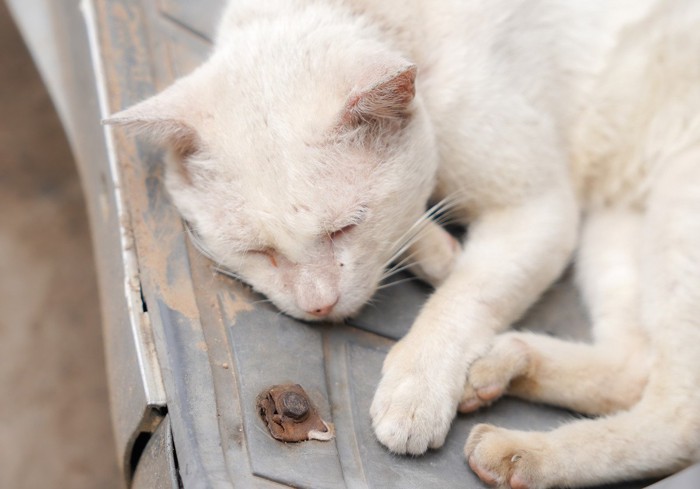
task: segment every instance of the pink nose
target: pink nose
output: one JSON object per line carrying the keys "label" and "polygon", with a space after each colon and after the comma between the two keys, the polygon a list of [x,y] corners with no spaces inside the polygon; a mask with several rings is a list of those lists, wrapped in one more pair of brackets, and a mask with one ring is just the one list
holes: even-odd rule
{"label": "pink nose", "polygon": [[312,309],[305,311],[309,314],[318,317],[324,317],[329,315],[332,311],[335,305],[337,304],[338,300],[336,299],[333,303],[325,306]]}

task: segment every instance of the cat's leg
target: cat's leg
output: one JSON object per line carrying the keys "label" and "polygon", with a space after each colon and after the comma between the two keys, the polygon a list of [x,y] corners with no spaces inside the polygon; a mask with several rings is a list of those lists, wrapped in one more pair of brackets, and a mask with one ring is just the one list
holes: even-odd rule
{"label": "cat's leg", "polygon": [[512,431],[485,425],[475,426],[464,449],[470,465],[485,482],[505,487],[524,489],[594,485],[606,482],[666,474],[700,460],[700,288],[700,164],[700,150],[691,158],[689,154],[663,169],[650,195],[644,232],[641,242],[641,321],[648,332],[653,356],[649,380],[641,400],[630,410],[599,419],[574,422],[548,433]]}
{"label": "cat's leg", "polygon": [[371,407],[374,431],[379,440],[393,452],[419,454],[443,444],[461,397],[469,364],[488,350],[494,334],[508,326],[522,314],[545,288],[559,275],[568,261],[576,239],[578,212],[573,194],[567,186],[559,186],[556,191],[545,193],[523,205],[486,212],[471,224],[469,238],[453,272],[430,298],[408,334],[391,349],[384,363],[383,374]]}
{"label": "cat's leg", "polygon": [[673,472],[700,460],[700,397],[697,390],[700,380],[697,358],[700,338],[685,337],[685,341],[694,345],[695,351],[677,355],[680,346],[668,349],[656,356],[647,388],[640,402],[629,410],[602,418],[576,421],[549,432],[532,432],[509,430],[485,424],[478,425],[472,430],[465,447],[465,454],[470,466],[484,482],[504,488],[521,489],[536,489],[590,486],[617,481],[660,476]]}
{"label": "cat's leg", "polygon": [[461,252],[461,246],[457,240],[441,226],[432,220],[428,219],[418,232],[416,237],[411,242],[399,263],[409,262],[408,268],[414,275],[435,287],[439,286],[453,270],[457,259]]}
{"label": "cat's leg", "polygon": [[461,413],[468,413],[489,405],[505,394],[531,401],[554,405],[590,415],[607,414],[630,408],[640,399],[647,381],[649,366],[649,355],[643,338],[631,338],[629,345],[591,345],[571,342],[532,333],[513,332],[500,335],[496,340],[492,350],[473,364],[469,371],[469,378],[458,408]]}
{"label": "cat's leg", "polygon": [[472,365],[459,409],[463,412],[470,412],[490,403],[505,393],[528,400],[556,405],[588,414],[606,414],[629,408],[639,400],[647,380],[649,359],[646,334],[640,324],[639,261],[638,250],[643,216],[639,212],[624,210],[602,210],[590,214],[585,221],[577,262],[578,280],[593,323],[593,344],[577,343],[528,332],[509,332],[498,336],[492,349]]}

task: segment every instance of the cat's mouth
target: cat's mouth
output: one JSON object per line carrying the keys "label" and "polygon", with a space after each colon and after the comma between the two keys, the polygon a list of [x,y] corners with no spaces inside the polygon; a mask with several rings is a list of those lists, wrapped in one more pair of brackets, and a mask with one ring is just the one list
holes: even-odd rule
{"label": "cat's mouth", "polygon": [[310,322],[321,322],[338,324],[342,324],[352,319],[360,314],[364,307],[364,303],[363,305],[350,312],[344,313],[332,313],[327,316],[323,317],[314,317],[311,319],[305,319],[305,321]]}
{"label": "cat's mouth", "polygon": [[351,293],[343,295],[341,292],[333,305],[326,310],[310,313],[298,307],[294,307],[288,308],[272,299],[270,301],[286,314],[294,318],[302,320],[306,322],[343,323],[359,315],[370,300],[378,288],[376,283],[374,286],[365,284],[364,286],[357,285],[351,289]]}
{"label": "cat's mouth", "polygon": [[343,323],[359,314],[363,308],[365,304],[364,302],[353,307],[349,307],[339,299],[330,310],[326,310],[309,312],[305,312],[300,310],[296,311],[285,311],[284,308],[278,306],[284,313],[296,319],[302,320],[306,322],[312,322],[316,323],[320,322],[331,323]]}
{"label": "cat's mouth", "polygon": [[216,272],[250,286],[266,297],[262,302],[272,303],[278,310],[289,317],[307,322],[312,322],[316,323],[320,322],[341,323],[358,315],[372,295],[374,291],[377,287],[369,288],[365,295],[368,296],[364,299],[347,300],[340,296],[331,304],[306,311],[292,303],[288,304],[286,300],[276,300],[272,295],[258,289],[255,285],[238,274],[221,266],[213,268]]}

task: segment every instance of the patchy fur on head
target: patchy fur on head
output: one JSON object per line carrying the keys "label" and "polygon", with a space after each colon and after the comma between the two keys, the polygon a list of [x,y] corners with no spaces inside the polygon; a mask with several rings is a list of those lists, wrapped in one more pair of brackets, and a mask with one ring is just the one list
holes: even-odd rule
{"label": "patchy fur on head", "polygon": [[105,122],[133,127],[168,147],[166,186],[176,206],[193,231],[200,246],[210,258],[266,295],[281,310],[297,318],[338,320],[356,313],[377,289],[386,265],[394,256],[407,230],[421,217],[434,184],[437,157],[431,125],[415,90],[416,68],[412,63],[374,40],[370,29],[348,15],[344,22],[329,22],[323,12],[303,11],[292,20],[271,18],[247,24],[221,38],[211,58],[202,67],[157,95],[114,116]]}

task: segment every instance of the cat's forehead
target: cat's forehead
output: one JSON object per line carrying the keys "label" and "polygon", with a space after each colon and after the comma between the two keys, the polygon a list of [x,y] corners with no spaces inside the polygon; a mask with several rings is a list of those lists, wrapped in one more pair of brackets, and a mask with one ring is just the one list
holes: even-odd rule
{"label": "cat's forehead", "polygon": [[245,159],[240,155],[229,159],[221,157],[204,162],[207,168],[207,179],[198,185],[201,197],[207,201],[214,221],[234,230],[234,239],[240,238],[240,247],[259,244],[272,245],[285,241],[306,242],[366,217],[367,209],[371,205],[374,187],[371,167],[365,162],[353,160],[342,161],[328,155],[329,161],[322,161],[323,153],[313,152],[306,155],[291,155],[287,152],[269,160],[254,154]]}
{"label": "cat's forehead", "polygon": [[277,216],[285,216],[284,222],[289,223],[291,228],[313,228],[330,230],[339,223],[347,220],[367,206],[371,191],[371,179],[367,176],[360,178],[350,176],[359,174],[346,169],[337,175],[327,174],[307,168],[303,171],[283,172],[276,177],[271,174],[259,173],[253,168],[251,173],[238,181],[242,199],[241,206],[244,215],[252,222],[277,222]]}

